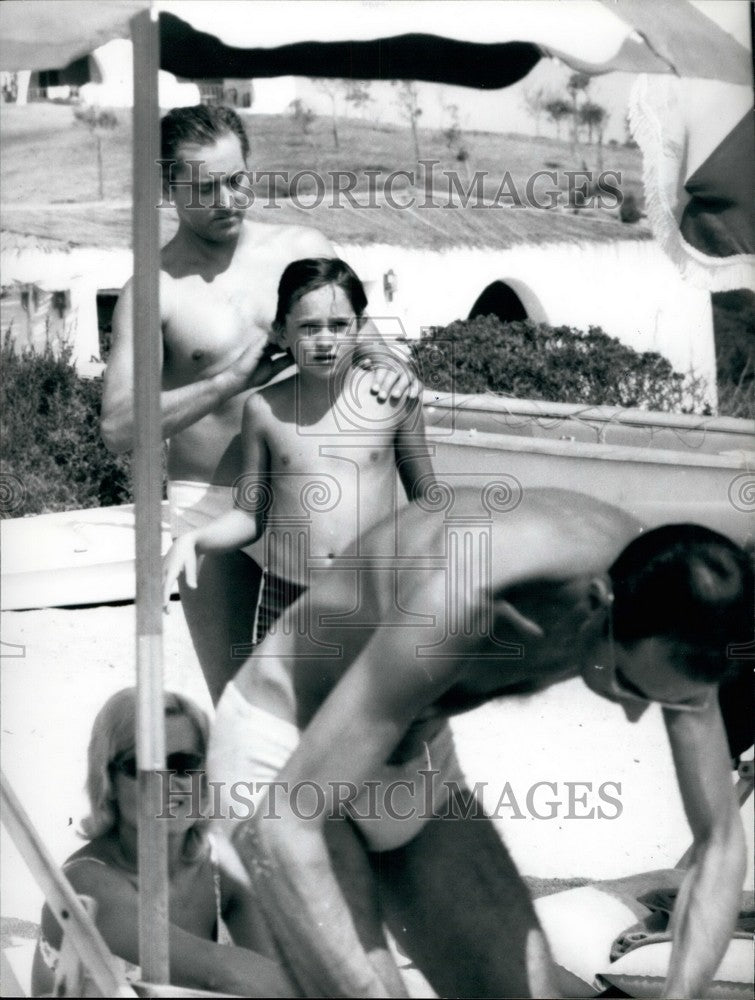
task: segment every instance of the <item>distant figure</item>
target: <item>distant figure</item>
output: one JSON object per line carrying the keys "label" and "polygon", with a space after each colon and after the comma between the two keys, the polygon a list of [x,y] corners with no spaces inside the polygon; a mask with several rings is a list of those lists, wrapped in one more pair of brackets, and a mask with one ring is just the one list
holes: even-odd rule
{"label": "distant figure", "polygon": [[[232,487],[241,472],[241,424],[244,404],[251,392],[291,366],[291,356],[278,357],[269,341],[279,279],[288,262],[308,256],[334,256],[330,242],[318,231],[307,227],[263,223],[246,219],[238,182],[248,169],[249,142],[240,118],[231,108],[201,106],[173,109],[161,122],[162,146],[164,191],[173,200],[179,220],[178,232],[161,251],[160,301],[163,342],[162,438],[168,438],[168,491],[173,536],[206,524],[233,508]],[[236,550],[202,558],[195,590],[181,584],[182,605],[197,654],[214,703],[240,664],[232,649],[249,644],[261,575],[260,566],[247,554]],[[113,319],[113,345],[105,377],[102,410],[102,435],[109,449],[119,453],[134,447],[132,285],[130,280],[122,291]],[[371,351],[375,366],[373,390],[381,400],[418,396],[418,384],[399,366],[380,363],[381,350]]]}
{"label": "distant figure", "polygon": [[[208,729],[206,715],[190,700],[177,694],[165,693],[167,769],[175,772],[171,777],[168,835],[170,921],[169,939],[171,983],[189,987],[262,997],[296,995],[293,987],[275,963],[252,949],[258,944],[255,930],[260,924],[244,871],[230,845],[222,838],[209,838],[206,821],[197,820],[197,804],[192,795],[192,773],[204,770]],[[127,977],[138,980],[138,867],[137,844],[138,800],[135,740],[136,728],[136,690],[128,687],[113,695],[98,713],[93,726],[88,755],[87,789],[91,811],[81,825],[88,842],[68,859],[62,869],[76,892],[96,900],[96,923],[111,952],[127,963]],[[61,947],[62,931],[48,907],[44,907],[33,967],[32,987],[34,995],[51,995]]]}
{"label": "distant figure", "polygon": [[354,367],[354,356],[363,324],[367,299],[361,282],[349,265],[336,258],[310,258],[290,263],[281,277],[274,329],[299,364],[296,376],[250,395],[245,402],[242,430],[242,474],[236,508],[206,526],[184,533],[165,558],[163,599],[167,608],[176,579],[184,575],[189,588],[196,588],[198,555],[224,552],[253,543],[266,531],[266,557],[263,586],[255,620],[255,642],[260,642],[276,618],[311,584],[328,587],[328,568],[340,555],[352,550],[359,536],[396,509],[396,470],[409,500],[424,497],[434,486],[432,467],[424,436],[421,406],[415,399],[388,411],[371,395],[362,370]]}
{"label": "distant figure", "polygon": [[358,555],[329,570],[328,585],[308,591],[290,608],[308,627],[271,634],[228,686],[216,712],[207,773],[225,789],[224,815],[235,822],[234,842],[251,876],[285,965],[310,996],[404,996],[404,988],[383,936],[384,923],[441,997],[558,997],[552,961],[524,882],[460,771],[447,718],[493,699],[532,694],[580,674],[591,690],[621,706],[632,723],[654,702],[662,707],[682,799],[694,837],[694,856],[677,897],[671,927],[674,939],[665,997],[703,997],[734,929],[745,871],[744,837],[731,781],[729,750],[718,702],[718,686],[737,666],[727,658],[728,645],[752,640],[753,570],[748,556],[724,536],[696,525],[671,525],[648,531],[618,508],[566,490],[529,489],[512,508],[492,475],[484,490],[454,490],[440,480],[436,491],[361,537]]}

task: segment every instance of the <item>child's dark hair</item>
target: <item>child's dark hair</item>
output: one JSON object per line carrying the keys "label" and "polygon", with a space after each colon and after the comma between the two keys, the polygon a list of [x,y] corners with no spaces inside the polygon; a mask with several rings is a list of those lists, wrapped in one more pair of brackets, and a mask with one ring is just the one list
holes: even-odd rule
{"label": "child's dark hair", "polygon": [[361,318],[367,306],[367,298],[361,281],[351,267],[339,258],[303,258],[293,262],[286,267],[279,282],[277,310],[273,328],[277,333],[284,329],[287,316],[298,300],[308,293],[329,285],[335,285],[343,290],[350,303],[356,317]]}
{"label": "child's dark hair", "polygon": [[628,645],[646,638],[657,637],[673,640],[679,652],[675,664],[680,671],[691,678],[719,682],[737,665],[728,659],[727,648],[731,645],[748,643],[752,640],[755,597],[752,559],[744,550],[716,531],[694,524],[666,525],[642,534],[625,548],[610,569],[614,595],[613,629],[616,641]]}
{"label": "child's dark hair", "polygon": [[203,145],[212,144],[225,135],[231,134],[236,135],[239,140],[243,158],[246,164],[250,150],[249,141],[241,119],[233,109],[222,106],[197,105],[173,109],[161,119],[161,153],[163,160],[176,161],[178,148],[184,143]]}

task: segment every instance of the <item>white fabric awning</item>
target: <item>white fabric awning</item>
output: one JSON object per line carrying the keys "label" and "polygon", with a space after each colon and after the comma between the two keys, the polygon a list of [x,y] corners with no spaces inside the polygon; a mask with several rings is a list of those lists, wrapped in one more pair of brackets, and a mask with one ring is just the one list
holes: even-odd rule
{"label": "white fabric awning", "polygon": [[[416,78],[483,86],[502,86],[522,78],[543,55],[554,55],[575,68],[595,73],[618,69],[636,72],[661,72],[748,85],[751,80],[751,61],[747,43],[746,4],[718,0],[714,6],[680,0],[652,3],[642,0],[399,0],[381,3],[356,0],[162,0],[151,5],[161,21],[161,66],[185,77],[303,75],[397,78],[397,71]],[[128,36],[130,17],[150,4],[149,0],[8,0],[0,6],[0,69],[60,69],[111,39]],[[500,64],[480,75],[477,70],[485,57]],[[745,44],[715,22],[724,21]]]}

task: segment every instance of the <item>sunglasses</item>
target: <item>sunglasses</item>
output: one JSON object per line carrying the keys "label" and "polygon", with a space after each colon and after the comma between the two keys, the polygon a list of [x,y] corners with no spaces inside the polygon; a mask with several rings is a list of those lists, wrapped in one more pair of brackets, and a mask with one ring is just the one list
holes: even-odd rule
{"label": "sunglasses", "polygon": [[618,666],[617,660],[613,626],[613,600],[611,600],[608,622],[608,640],[610,652],[610,666],[606,669],[601,665],[596,665],[594,669],[603,671],[604,687],[607,693],[624,700],[628,700],[648,704],[653,703],[663,708],[683,712],[703,712],[709,707],[711,695],[707,693],[701,696],[695,696],[678,701],[667,701],[647,694],[629,679]]}
{"label": "sunglasses", "polygon": [[[202,771],[204,764],[204,756],[194,753],[176,752],[168,755],[166,761],[166,770],[176,773],[180,777],[190,777],[192,772]],[[137,775],[137,761],[135,755],[131,754],[111,762],[111,768],[131,779],[135,779]]]}

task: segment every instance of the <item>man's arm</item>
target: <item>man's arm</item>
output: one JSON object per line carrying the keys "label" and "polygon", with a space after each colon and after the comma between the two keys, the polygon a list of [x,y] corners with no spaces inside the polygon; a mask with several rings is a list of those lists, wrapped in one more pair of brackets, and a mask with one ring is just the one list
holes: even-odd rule
{"label": "man's arm", "polygon": [[675,903],[671,925],[674,940],[670,966],[664,996],[676,998],[704,996],[732,935],[740,905],[746,862],[744,835],[731,780],[727,742],[717,700],[715,696],[704,713],[664,711],[664,719],[668,733],[685,810],[694,838],[692,861]]}
{"label": "man's arm", "polygon": [[[272,359],[273,349],[266,349],[260,357],[258,346],[254,343],[224,369],[214,375],[180,387],[161,391],[161,435],[163,440],[184,429],[215,410],[223,403],[240,392],[264,384],[291,364],[290,358]],[[113,342],[104,379],[101,420],[101,434],[106,445],[112,452],[119,453],[132,449],[134,438],[133,386],[133,282],[129,281],[121,293],[113,318]],[[161,275],[161,325],[168,319],[170,279]],[[163,343],[161,336],[160,354],[162,362]]]}
{"label": "man's arm", "polygon": [[[325,837],[329,816],[337,813],[338,790],[363,788],[396,748],[416,713],[448,683],[438,675],[454,668],[448,661],[435,665],[406,656],[416,638],[411,629],[379,629],[327,698],[304,731],[301,742],[252,819],[237,832],[235,844],[256,885],[256,891],[296,978],[310,996],[402,996],[400,974],[383,950],[371,948],[376,928],[366,926],[349,907]],[[266,639],[264,657],[276,656],[279,645],[284,659],[285,641],[276,635]],[[364,889],[375,893],[370,879]]]}

